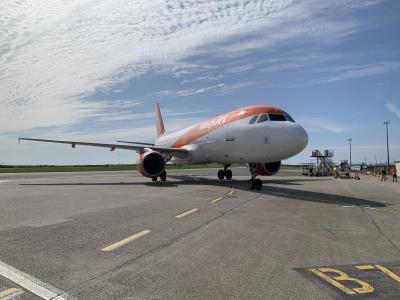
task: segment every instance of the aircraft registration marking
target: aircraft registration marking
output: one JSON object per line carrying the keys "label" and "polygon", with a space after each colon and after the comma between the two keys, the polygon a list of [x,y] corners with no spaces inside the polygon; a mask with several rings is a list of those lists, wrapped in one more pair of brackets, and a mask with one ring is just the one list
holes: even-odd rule
{"label": "aircraft registration marking", "polygon": [[151,230],[144,230],[142,231],[137,233],[129,237],[117,242],[105,247],[101,249],[101,251],[110,252],[119,248],[129,243],[142,237],[143,237],[151,232]]}
{"label": "aircraft registration marking", "polygon": [[318,285],[327,291],[329,295],[335,299],[350,299],[354,298],[361,299],[397,299],[400,294],[400,262],[393,263],[348,265],[328,267],[300,268],[295,270],[301,274],[313,283]]}
{"label": "aircraft registration marking", "polygon": [[198,208],[194,208],[192,209],[191,209],[185,212],[175,216],[175,217],[179,219],[180,218],[182,218],[195,212],[199,210]]}

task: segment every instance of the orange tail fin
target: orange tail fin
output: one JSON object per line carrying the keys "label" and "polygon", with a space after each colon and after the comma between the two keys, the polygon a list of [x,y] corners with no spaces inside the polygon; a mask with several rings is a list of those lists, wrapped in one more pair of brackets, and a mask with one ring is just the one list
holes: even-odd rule
{"label": "orange tail fin", "polygon": [[156,113],[157,122],[156,125],[157,134],[157,138],[161,136],[165,133],[165,130],[163,120],[160,109],[159,103],[157,102],[155,107]]}

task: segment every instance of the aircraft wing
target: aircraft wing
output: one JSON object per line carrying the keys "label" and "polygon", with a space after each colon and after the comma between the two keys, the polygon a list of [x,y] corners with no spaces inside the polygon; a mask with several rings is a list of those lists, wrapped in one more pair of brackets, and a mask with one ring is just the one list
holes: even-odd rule
{"label": "aircraft wing", "polygon": [[134,144],[139,145],[152,146],[156,146],[152,143],[137,142],[131,141],[118,141],[116,142],[121,143]]}
{"label": "aircraft wing", "polygon": [[76,145],[97,147],[101,147],[108,148],[112,151],[116,149],[120,149],[131,150],[136,151],[140,153],[146,151],[146,149],[150,149],[159,152],[163,154],[169,155],[181,158],[188,158],[188,150],[179,148],[175,148],[161,147],[152,146],[128,145],[114,144],[96,143],[75,141],[57,140],[46,139],[24,138],[21,137],[17,140],[20,142],[21,140],[32,141],[55,143],[68,144],[75,148]]}

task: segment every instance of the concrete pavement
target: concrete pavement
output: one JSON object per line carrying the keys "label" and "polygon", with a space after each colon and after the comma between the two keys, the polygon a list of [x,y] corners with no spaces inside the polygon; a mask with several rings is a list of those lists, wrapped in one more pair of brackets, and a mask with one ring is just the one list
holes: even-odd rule
{"label": "concrete pavement", "polygon": [[[400,295],[400,283],[380,266],[400,276],[400,231],[400,185],[367,180],[358,181],[327,178],[307,178],[294,171],[283,171],[277,176],[264,178],[264,186],[261,192],[247,190],[248,170],[233,168],[234,178],[233,182],[221,182],[215,179],[217,170],[170,171],[167,182],[152,182],[131,172],[91,173],[54,173],[0,176],[0,227],[0,261],[44,283],[49,291],[59,290],[63,298],[92,299],[349,299],[355,297],[369,299],[393,299],[394,295]],[[21,299],[46,299],[0,273],[0,292],[17,287],[24,293],[15,295]],[[359,270],[357,266],[373,266]]]}

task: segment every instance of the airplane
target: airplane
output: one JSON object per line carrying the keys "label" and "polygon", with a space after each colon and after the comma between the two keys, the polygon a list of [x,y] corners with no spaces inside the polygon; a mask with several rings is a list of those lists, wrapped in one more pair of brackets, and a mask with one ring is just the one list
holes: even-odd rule
{"label": "airplane", "polygon": [[287,113],[283,110],[272,106],[250,106],[234,110],[205,120],[189,127],[170,133],[166,133],[159,103],[155,103],[156,127],[157,138],[154,143],[119,141],[130,145],[97,143],[74,141],[28,138],[19,137],[19,140],[69,144],[74,148],[78,145],[84,146],[105,147],[113,151],[117,149],[133,150],[139,153],[136,163],[137,169],[142,175],[156,181],[159,177],[162,182],[167,179],[166,167],[167,161],[176,164],[215,163],[222,164],[223,168],[218,171],[217,175],[219,180],[231,180],[233,175],[229,167],[234,163],[247,164],[251,177],[248,181],[248,188],[252,190],[261,190],[262,182],[257,176],[268,176],[275,175],[280,169],[282,160],[289,158],[303,151],[308,143],[308,136],[304,128],[300,125]]}

